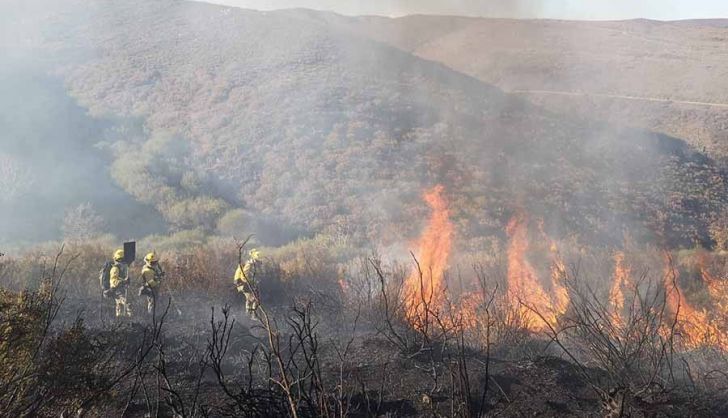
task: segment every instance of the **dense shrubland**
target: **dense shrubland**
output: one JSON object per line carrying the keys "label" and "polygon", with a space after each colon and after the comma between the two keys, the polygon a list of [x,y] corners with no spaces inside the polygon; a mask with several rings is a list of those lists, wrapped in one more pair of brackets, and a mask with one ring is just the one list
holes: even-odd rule
{"label": "dense shrubland", "polygon": [[[120,3],[100,0],[92,3],[68,0],[57,18],[39,23],[44,33],[23,37],[34,25],[21,25],[16,36],[35,40],[28,48],[43,51],[49,71],[60,76],[73,99],[93,116],[137,122],[131,130],[124,123],[97,139],[104,152],[101,163],[124,192],[160,213],[164,233],[209,234],[246,219],[264,243],[277,246],[292,238],[347,229],[358,242],[393,242],[418,233],[410,219],[421,219],[419,194],[436,183],[446,185],[460,236],[478,244],[479,237],[499,234],[509,212],[520,209],[544,218],[550,231],[559,236],[577,235],[618,246],[627,230],[641,242],[659,242],[666,246],[710,244],[726,201],[725,172],[718,164],[680,139],[638,130],[616,130],[606,124],[551,113],[464,74],[306,16],[287,13],[262,14],[191,2],[147,1]],[[119,234],[128,218],[116,213],[103,219]],[[93,17],[75,21],[73,16]]]}

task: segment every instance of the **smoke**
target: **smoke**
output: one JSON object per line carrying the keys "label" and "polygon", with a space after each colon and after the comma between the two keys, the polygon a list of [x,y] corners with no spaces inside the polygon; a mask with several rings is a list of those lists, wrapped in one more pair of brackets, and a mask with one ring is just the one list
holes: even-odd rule
{"label": "smoke", "polygon": [[[443,183],[462,239],[504,235],[504,225],[514,211],[525,210],[546,221],[548,231],[558,235],[581,234],[612,243],[622,240],[622,230],[665,230],[682,239],[705,238],[705,219],[691,220],[691,214],[711,215],[705,196],[691,195],[682,209],[663,218],[655,215],[666,208],[668,198],[696,186],[675,170],[686,162],[700,163],[699,177],[713,181],[708,187],[719,188],[710,164],[679,140],[631,129],[617,131],[599,114],[574,117],[571,112],[514,91],[545,88],[579,92],[599,80],[599,87],[612,88],[620,78],[598,69],[610,63],[580,64],[586,44],[592,41],[608,52],[622,27],[598,26],[591,30],[574,23],[494,21],[451,18],[361,19],[297,11],[261,13],[190,2],[159,1],[118,3],[68,1],[62,14],[49,3],[31,2],[9,13],[4,67],[2,109],[6,129],[0,151],[8,175],[1,183],[6,192],[1,232],[7,243],[62,238],[61,223],[68,212],[88,202],[107,231],[122,239],[169,233],[178,237],[257,232],[261,242],[278,244],[303,235],[344,231],[362,241],[380,241],[390,245],[418,235],[428,212],[419,199],[422,190]],[[457,12],[496,15],[541,16],[543,7],[526,2],[389,3],[388,14],[408,13],[421,6],[433,13]],[[353,2],[343,4],[352,13],[369,13],[365,8]]]}
{"label": "smoke", "polygon": [[592,1],[570,0],[468,0],[447,1],[443,0],[372,0],[368,1],[312,0],[213,0],[207,2],[261,10],[272,10],[288,8],[305,8],[330,11],[346,15],[378,15],[395,17],[418,14],[514,18],[539,18],[589,20],[610,20],[644,18],[663,20],[714,18],[728,17],[728,6],[723,2],[708,0],[687,3],[680,0],[649,0],[637,2],[630,0],[602,0]]}
{"label": "smoke", "polygon": [[427,0],[401,0],[393,1],[379,0],[363,2],[357,1],[315,0],[282,0],[274,1],[252,0],[216,0],[209,3],[224,4],[239,7],[261,10],[273,10],[291,8],[305,8],[329,11],[351,16],[370,15],[380,15],[393,17],[416,14],[475,16],[504,17],[539,17],[541,8],[540,2],[535,0],[493,1],[465,0],[451,1]]}
{"label": "smoke", "polygon": [[[246,215],[246,223],[235,231],[216,225],[227,211],[233,213],[242,205],[230,184],[199,167],[191,139],[179,133],[179,125],[168,131],[138,115],[145,110],[102,107],[101,93],[92,99],[83,94],[104,85],[104,80],[112,77],[114,69],[105,69],[96,80],[78,79],[84,86],[72,85],[73,72],[91,60],[98,59],[99,53],[106,45],[107,28],[94,23],[109,18],[103,3],[29,1],[25,2],[3,2],[0,6],[1,39],[0,46],[0,125],[0,242],[5,248],[30,246],[47,240],[76,240],[81,236],[111,234],[120,241],[164,234],[179,236],[205,236],[217,232],[234,235],[257,233],[259,242],[278,245],[300,236],[300,231],[289,227],[275,216]],[[182,18],[191,24],[198,25],[193,4],[189,4]],[[183,44],[174,54],[186,61],[193,53]],[[130,68],[139,68],[144,59],[131,56]],[[192,30],[205,32],[209,26],[200,24]],[[163,15],[164,1],[153,5]],[[77,32],[92,31],[85,39]],[[152,79],[159,76],[158,71],[149,75]]]}
{"label": "smoke", "polygon": [[[121,237],[126,237],[160,231],[155,215],[138,203],[112,182],[107,170],[108,158],[92,146],[114,125],[112,121],[92,119],[68,97],[60,81],[48,76],[39,68],[25,66],[3,60],[0,64],[4,69],[0,77],[0,123],[3,127],[0,143],[0,158],[2,162],[2,180],[0,184],[0,233],[2,245],[34,242],[62,238],[61,225],[66,212],[85,202],[90,202],[107,222],[109,232]],[[127,222],[132,216],[136,222]]]}
{"label": "smoke", "polygon": [[[64,239],[63,221],[69,214],[83,205],[88,213],[93,213],[97,233],[111,233],[122,239],[162,231],[163,226],[154,210],[137,202],[112,181],[108,168],[110,161],[107,155],[95,146],[123,127],[131,127],[134,123],[110,118],[93,118],[69,96],[60,78],[51,74],[54,68],[50,65],[44,52],[37,48],[49,26],[37,24],[45,17],[45,10],[32,2],[22,3],[4,2],[1,8],[3,41],[0,45],[0,177],[0,243],[4,246],[30,245],[42,241]],[[78,219],[76,223],[90,222],[90,219]]]}

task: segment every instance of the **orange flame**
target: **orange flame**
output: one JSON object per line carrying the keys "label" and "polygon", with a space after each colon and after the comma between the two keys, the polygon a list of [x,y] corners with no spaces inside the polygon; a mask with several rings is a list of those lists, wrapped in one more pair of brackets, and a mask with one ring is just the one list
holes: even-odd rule
{"label": "orange flame", "polygon": [[471,292],[463,295],[460,300],[460,308],[457,313],[457,319],[467,329],[472,329],[476,327],[481,323],[478,313],[478,308],[483,305],[484,301],[483,293],[479,292]]}
{"label": "orange flame", "polygon": [[437,185],[425,193],[423,198],[432,210],[432,215],[423,234],[418,241],[418,249],[416,256],[422,272],[415,269],[406,280],[404,291],[407,314],[414,326],[419,327],[427,325],[421,323],[428,314],[427,310],[434,311],[443,309],[445,302],[445,286],[443,281],[451,249],[454,228],[449,218],[449,210],[448,205],[442,194],[444,189],[442,185]]}
{"label": "orange flame", "polygon": [[549,251],[551,255],[551,285],[553,305],[557,315],[561,316],[565,314],[570,303],[570,297],[564,283],[566,276],[566,266],[559,252],[558,247],[555,241],[551,240],[545,232],[543,224],[543,220],[539,220],[539,229],[543,238],[549,242]]}
{"label": "orange flame", "polygon": [[570,303],[570,298],[567,290],[563,283],[563,281],[566,276],[566,269],[563,261],[558,254],[558,252],[554,252],[554,258],[551,269],[551,284],[553,293],[554,307],[556,314],[560,316],[565,314]]}
{"label": "orange flame", "polygon": [[613,283],[609,295],[609,302],[612,319],[619,328],[625,324],[625,319],[623,315],[625,302],[625,298],[623,289],[629,287],[631,283],[630,275],[632,270],[624,264],[625,254],[622,251],[615,253],[614,258],[615,268],[614,266]]}
{"label": "orange flame", "polygon": [[712,274],[706,265],[708,257],[704,256],[699,259],[700,272],[703,280],[706,285],[709,294],[713,302],[720,310],[722,313],[728,311],[728,281],[719,279]]}
{"label": "orange flame", "polygon": [[534,310],[541,314],[546,321],[553,325],[556,323],[556,315],[549,297],[541,285],[535,271],[526,258],[526,254],[529,247],[528,237],[527,218],[525,214],[519,213],[512,217],[507,226],[506,231],[510,239],[507,250],[508,278],[508,292],[513,301],[519,304],[519,315],[524,321],[529,330],[536,332],[546,330],[547,326]]}
{"label": "orange flame", "polygon": [[693,307],[685,298],[683,293],[678,284],[678,273],[672,266],[667,258],[667,264],[666,271],[664,275],[664,284],[666,295],[666,305],[676,316],[677,322],[683,337],[683,341],[686,347],[691,348],[696,348],[705,345],[716,347],[724,351],[728,351],[728,334],[722,330],[709,318],[708,313],[704,310],[699,310]]}

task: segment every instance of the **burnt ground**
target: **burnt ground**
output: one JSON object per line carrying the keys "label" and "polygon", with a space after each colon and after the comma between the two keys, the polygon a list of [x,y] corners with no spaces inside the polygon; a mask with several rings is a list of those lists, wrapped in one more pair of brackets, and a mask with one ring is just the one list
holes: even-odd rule
{"label": "burnt ground", "polygon": [[[478,398],[475,410],[481,410],[487,415],[498,416],[599,416],[599,401],[571,364],[555,357],[537,357],[532,360],[510,361],[491,359],[489,372],[490,380],[482,408]],[[385,341],[375,336],[362,340],[352,357],[363,359],[356,368],[357,372],[363,374],[372,386],[382,381],[384,389],[389,388],[398,400],[390,403],[389,410],[400,416],[452,415],[451,403],[452,397],[448,390],[438,387],[450,385],[450,378],[445,364],[438,367],[441,381],[433,392],[435,386],[430,367],[428,356],[424,354],[413,358],[403,357]],[[467,364],[471,379],[472,388],[481,395],[486,382],[485,364],[486,358],[475,356],[469,358]]]}
{"label": "burnt ground", "polygon": [[[555,350],[542,341],[527,351],[509,352],[507,347],[495,351],[490,359],[482,352],[465,348],[461,356],[433,343],[422,349],[406,353],[361,319],[352,337],[350,323],[342,323],[340,318],[323,315],[315,319],[318,348],[316,355],[322,384],[340,406],[347,416],[464,416],[463,387],[470,388],[470,416],[605,416],[605,411],[599,398],[576,365],[554,354]],[[252,415],[277,416],[286,413],[284,401],[269,399],[271,392],[279,389],[270,383],[264,352],[268,342],[265,329],[245,316],[240,300],[219,301],[231,303],[230,316],[235,322],[229,337],[229,345],[221,364],[227,386],[250,402],[259,396],[258,412],[242,412],[220,386],[215,372],[208,366],[201,374],[198,390],[199,360],[205,357],[212,336],[210,299],[202,298],[177,298],[165,317],[161,339],[163,348],[164,366],[171,390],[159,389],[159,358],[156,346],[148,358],[149,367],[142,373],[131,374],[112,390],[103,406],[87,412],[100,416],[175,416],[171,405],[164,400],[172,392],[182,400],[177,403],[189,409],[193,404],[210,416],[231,416]],[[80,312],[90,333],[99,336],[110,333],[120,338],[126,358],[132,358],[149,334],[151,318],[141,312],[141,301],[136,301],[137,314],[131,319],[113,320],[113,301],[100,299],[92,301],[66,299],[59,324],[67,323]],[[715,416],[717,410],[705,404],[696,405],[675,396],[651,404],[643,416]],[[283,346],[290,341],[290,329],[285,326],[285,309],[271,312],[281,330]],[[302,406],[303,416],[320,415],[314,408]],[[598,382],[603,371],[589,369],[591,378]],[[219,305],[215,308],[216,320],[222,318]],[[461,370],[466,370],[467,379],[463,380]]]}

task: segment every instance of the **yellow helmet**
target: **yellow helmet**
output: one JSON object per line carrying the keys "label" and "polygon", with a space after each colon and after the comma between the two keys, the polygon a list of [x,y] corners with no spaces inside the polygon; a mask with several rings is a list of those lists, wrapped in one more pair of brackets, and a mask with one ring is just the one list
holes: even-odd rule
{"label": "yellow helmet", "polygon": [[125,257],[124,250],[122,249],[118,249],[114,252],[113,257],[114,261],[120,262],[118,261],[123,261]]}
{"label": "yellow helmet", "polygon": [[261,255],[259,250],[258,250],[254,248],[249,251],[249,255],[250,259],[255,260],[259,260]]}
{"label": "yellow helmet", "polygon": [[146,263],[154,263],[159,261],[159,259],[156,254],[155,252],[151,252],[147,254],[144,259]]}

